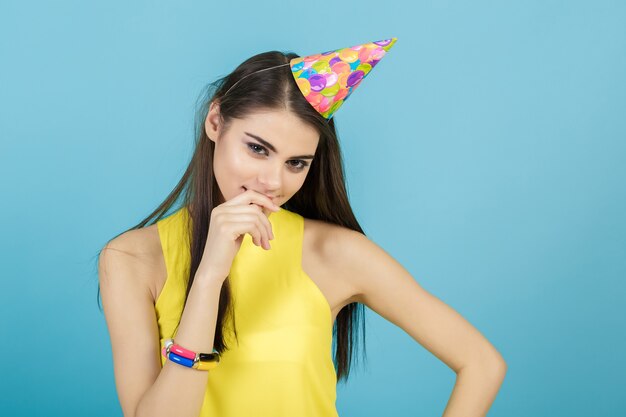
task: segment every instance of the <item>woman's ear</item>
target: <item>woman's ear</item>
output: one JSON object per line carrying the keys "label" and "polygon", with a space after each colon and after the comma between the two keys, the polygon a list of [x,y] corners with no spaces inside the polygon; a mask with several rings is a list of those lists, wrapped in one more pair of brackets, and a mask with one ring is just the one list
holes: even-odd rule
{"label": "woman's ear", "polygon": [[209,139],[215,142],[219,136],[220,130],[220,124],[219,103],[213,101],[210,105],[209,111],[205,120],[205,133]]}

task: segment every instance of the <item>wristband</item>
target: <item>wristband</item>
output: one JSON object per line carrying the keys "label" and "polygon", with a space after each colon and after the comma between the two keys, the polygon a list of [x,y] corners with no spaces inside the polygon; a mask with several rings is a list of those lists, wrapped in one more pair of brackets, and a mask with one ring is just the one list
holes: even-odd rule
{"label": "wristband", "polygon": [[171,339],[166,339],[165,344],[161,351],[163,356],[180,365],[199,370],[210,370],[216,367],[220,360],[220,354],[214,348],[214,352],[209,354],[205,353],[196,353],[190,350],[186,349],[179,345],[174,343],[174,339],[170,338]]}

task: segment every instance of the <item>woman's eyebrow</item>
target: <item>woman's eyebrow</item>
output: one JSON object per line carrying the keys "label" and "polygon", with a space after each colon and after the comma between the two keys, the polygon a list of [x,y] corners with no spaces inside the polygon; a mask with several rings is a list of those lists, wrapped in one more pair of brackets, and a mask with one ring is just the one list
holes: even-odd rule
{"label": "woman's eyebrow", "polygon": [[[260,137],[256,135],[252,134],[248,132],[243,132],[247,135],[257,140],[262,144],[266,146],[267,148],[276,153],[278,153],[276,149],[272,144]],[[301,155],[297,156],[293,156],[290,158],[295,159],[313,159],[315,155]]]}

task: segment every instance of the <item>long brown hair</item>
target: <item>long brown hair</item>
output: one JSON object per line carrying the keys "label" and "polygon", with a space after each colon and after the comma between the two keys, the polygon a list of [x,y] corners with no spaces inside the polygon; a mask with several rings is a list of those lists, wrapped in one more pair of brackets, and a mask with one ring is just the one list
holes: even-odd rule
{"label": "long brown hair", "polygon": [[[189,164],[181,179],[167,197],[149,216],[127,231],[151,225],[166,216],[180,197],[183,207],[188,207],[190,222],[189,246],[191,257],[185,303],[192,285],[195,273],[200,263],[206,241],[212,209],[219,204],[219,189],[213,172],[214,142],[207,137],[204,124],[210,105],[214,101],[219,103],[222,126],[225,132],[235,118],[241,119],[258,110],[288,109],[318,131],[320,136],[315,156],[302,188],[282,207],[304,217],[336,224],[365,234],[355,217],[347,196],[342,157],[333,119],[327,120],[316,111],[305,99],[295,83],[289,65],[254,74],[258,70],[287,63],[298,54],[270,51],[253,56],[246,60],[231,73],[208,85],[200,98],[195,117],[195,148]],[[355,337],[358,332],[357,324],[361,322],[362,347],[365,358],[365,336],[364,305],[354,302],[343,307],[338,314],[333,327],[334,361],[338,382],[346,382],[350,371],[350,366],[356,346]],[[226,278],[220,292],[214,348],[221,353],[227,349],[223,336],[224,324],[228,316],[233,314],[229,282]],[[242,80],[232,90],[225,94],[238,80]],[[100,287],[98,283],[98,306],[100,299]]]}

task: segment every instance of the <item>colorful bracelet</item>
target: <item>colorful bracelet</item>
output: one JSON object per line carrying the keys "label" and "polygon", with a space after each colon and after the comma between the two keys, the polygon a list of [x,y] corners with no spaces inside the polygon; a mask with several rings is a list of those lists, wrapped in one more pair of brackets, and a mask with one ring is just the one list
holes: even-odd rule
{"label": "colorful bracelet", "polygon": [[184,348],[179,345],[174,343],[174,339],[165,339],[165,345],[162,349],[162,355],[173,362],[191,368],[199,370],[210,370],[216,367],[220,360],[220,354],[215,349],[213,353],[196,353]]}

